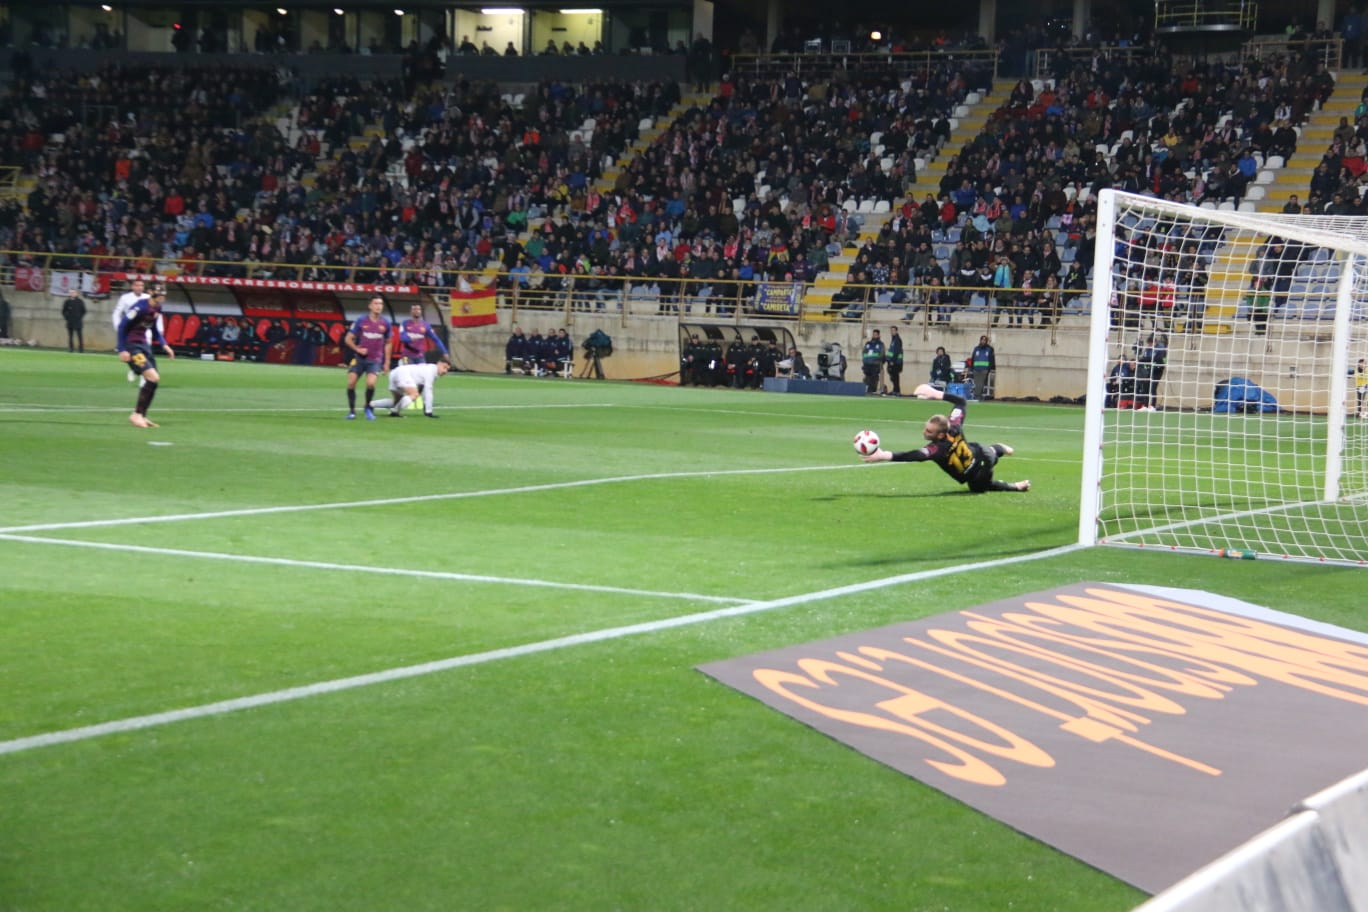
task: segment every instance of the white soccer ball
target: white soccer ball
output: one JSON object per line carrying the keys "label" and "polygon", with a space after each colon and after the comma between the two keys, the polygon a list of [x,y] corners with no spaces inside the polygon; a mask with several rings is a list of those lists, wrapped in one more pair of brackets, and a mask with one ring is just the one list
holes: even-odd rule
{"label": "white soccer ball", "polygon": [[863,456],[871,455],[879,449],[880,445],[880,441],[876,432],[866,429],[858,432],[853,439],[853,445],[856,452]]}

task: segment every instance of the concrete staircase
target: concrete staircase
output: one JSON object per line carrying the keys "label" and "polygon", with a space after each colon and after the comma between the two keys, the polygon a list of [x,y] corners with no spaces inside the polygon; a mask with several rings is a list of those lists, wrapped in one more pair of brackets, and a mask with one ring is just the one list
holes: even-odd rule
{"label": "concrete staircase", "polygon": [[845,286],[849,269],[858,257],[860,247],[867,241],[876,239],[883,227],[905,200],[910,198],[914,203],[923,200],[928,192],[939,201],[940,183],[946,173],[948,162],[954,152],[983,129],[989,117],[1009,94],[1014,80],[996,80],[988,96],[972,93],[951,119],[951,134],[940,154],[928,161],[918,161],[916,180],[908,190],[906,197],[892,201],[891,211],[883,213],[866,213],[858,238],[855,242],[844,247],[840,254],[829,259],[828,269],[819,274],[807,290],[802,301],[803,319],[811,321],[831,321],[838,318],[829,312],[834,294]]}
{"label": "concrete staircase", "polygon": [[605,168],[601,176],[595,183],[595,187],[600,193],[607,194],[613,191],[616,180],[636,156],[642,153],[671,127],[674,121],[685,112],[694,107],[706,108],[714,96],[710,93],[693,93],[682,93],[680,102],[663,116],[654,120],[650,126],[642,129],[638,137],[617,159],[614,165]]}
{"label": "concrete staircase", "polygon": [[1257,211],[1280,212],[1291,196],[1295,194],[1304,205],[1308,197],[1311,177],[1331,142],[1341,117],[1347,117],[1353,124],[1353,113],[1368,82],[1368,76],[1341,71],[1337,80],[1335,91],[1322,108],[1312,113],[1301,129],[1296,153],[1280,167],[1272,168],[1273,181],[1265,185],[1267,192],[1265,198],[1256,202]]}
{"label": "concrete staircase", "polygon": [[[1308,197],[1312,174],[1330,144],[1341,117],[1353,118],[1353,112],[1368,81],[1368,76],[1341,72],[1333,95],[1320,110],[1313,112],[1301,129],[1296,152],[1287,162],[1269,161],[1261,173],[1255,186],[1266,190],[1263,198],[1252,201],[1256,210],[1262,212],[1280,212],[1294,194],[1304,204]],[[1217,250],[1212,263],[1204,306],[1203,334],[1225,335],[1234,332],[1240,304],[1250,285],[1250,271],[1264,238],[1239,235]]]}
{"label": "concrete staircase", "polygon": [[1202,330],[1204,334],[1222,335],[1231,333],[1234,328],[1240,303],[1250,285],[1250,270],[1266,238],[1239,233],[1229,242],[1224,244],[1216,251],[1210,268],[1204,306]]}

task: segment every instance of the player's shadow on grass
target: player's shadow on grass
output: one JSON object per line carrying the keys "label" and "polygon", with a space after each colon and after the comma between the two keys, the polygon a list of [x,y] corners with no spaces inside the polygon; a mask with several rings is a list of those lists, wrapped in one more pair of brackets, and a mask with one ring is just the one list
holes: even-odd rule
{"label": "player's shadow on grass", "polygon": [[970,496],[966,490],[939,490],[937,491],[892,493],[880,492],[833,494],[818,496],[809,499],[814,502],[837,502],[851,499],[864,500],[875,498],[882,500],[889,499],[922,499],[929,498]]}
{"label": "player's shadow on grass", "polygon": [[829,565],[833,569],[844,567],[862,567],[867,568],[894,567],[901,568],[902,572],[930,569],[966,563],[974,563],[1022,556],[1037,553],[1041,548],[1020,545],[1011,547],[989,548],[965,553],[957,560],[947,560],[944,554],[931,558],[922,552],[899,554],[891,554],[879,557],[868,557],[856,560],[843,561]]}

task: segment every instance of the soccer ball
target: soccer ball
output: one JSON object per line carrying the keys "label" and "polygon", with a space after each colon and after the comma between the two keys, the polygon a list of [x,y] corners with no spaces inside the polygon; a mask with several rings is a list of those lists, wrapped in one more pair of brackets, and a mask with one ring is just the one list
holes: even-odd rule
{"label": "soccer ball", "polygon": [[866,429],[858,432],[853,439],[853,445],[856,452],[863,456],[871,455],[879,449],[880,445],[880,441],[876,432]]}

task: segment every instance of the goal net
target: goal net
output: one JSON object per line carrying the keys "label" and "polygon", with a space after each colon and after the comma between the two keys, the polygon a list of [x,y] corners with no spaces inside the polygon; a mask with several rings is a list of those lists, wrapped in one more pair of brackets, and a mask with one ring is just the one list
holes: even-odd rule
{"label": "goal net", "polygon": [[1090,348],[1080,542],[1362,565],[1368,558],[1368,377],[1363,370],[1368,353],[1368,219],[1220,211],[1105,190],[1099,200]]}

